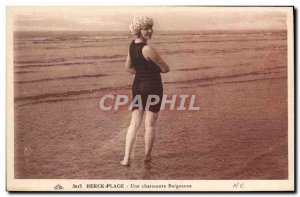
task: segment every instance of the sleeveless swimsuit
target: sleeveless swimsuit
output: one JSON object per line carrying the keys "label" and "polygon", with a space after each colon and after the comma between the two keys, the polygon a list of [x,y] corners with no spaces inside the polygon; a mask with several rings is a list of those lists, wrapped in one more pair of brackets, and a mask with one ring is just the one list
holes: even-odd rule
{"label": "sleeveless swimsuit", "polygon": [[[136,73],[133,83],[132,88],[132,94],[134,99],[136,95],[141,95],[143,110],[145,110],[146,106],[147,99],[149,95],[157,95],[160,99],[159,103],[154,105],[150,105],[149,111],[156,113],[160,111],[161,102],[163,93],[163,89],[161,77],[160,73],[161,69],[155,63],[144,58],[142,51],[143,47],[148,44],[142,43],[137,43],[133,40],[131,44],[130,43],[129,53],[132,64],[133,63]],[[139,109],[138,107],[133,107],[132,110]],[[150,101],[154,101],[154,99]]]}

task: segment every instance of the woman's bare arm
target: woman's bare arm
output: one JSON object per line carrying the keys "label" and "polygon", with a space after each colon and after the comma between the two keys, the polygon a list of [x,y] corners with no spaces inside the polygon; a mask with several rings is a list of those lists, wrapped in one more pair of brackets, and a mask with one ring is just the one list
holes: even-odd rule
{"label": "woman's bare arm", "polygon": [[166,63],[159,55],[154,48],[148,45],[147,45],[143,47],[142,52],[144,56],[147,60],[151,60],[152,61],[157,65],[160,67],[162,73],[166,73],[170,71],[169,67]]}
{"label": "woman's bare arm", "polygon": [[136,71],[131,61],[129,54],[129,51],[128,53],[125,65],[125,69],[126,71],[131,73],[132,74],[136,74]]}

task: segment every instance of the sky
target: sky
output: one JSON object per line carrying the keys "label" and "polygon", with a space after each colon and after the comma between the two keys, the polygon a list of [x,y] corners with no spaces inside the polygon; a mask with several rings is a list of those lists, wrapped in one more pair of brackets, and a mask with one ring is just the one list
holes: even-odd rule
{"label": "sky", "polygon": [[238,8],[204,7],[49,7],[12,7],[8,9],[8,18],[12,20],[13,29],[16,31],[101,31],[126,31],[131,20],[136,15],[145,15],[154,18],[154,29],[159,30],[217,30],[248,29],[286,29],[286,8],[265,8],[261,7],[257,8],[249,7]]}
{"label": "sky", "polygon": [[126,31],[130,22],[135,15],[145,15],[154,18],[154,28],[157,30],[217,30],[248,29],[286,29],[286,9],[278,8],[256,8],[246,7],[242,8],[192,7],[53,7],[49,8],[43,7],[16,7],[11,9],[12,18],[13,28],[16,31],[104,31]]}

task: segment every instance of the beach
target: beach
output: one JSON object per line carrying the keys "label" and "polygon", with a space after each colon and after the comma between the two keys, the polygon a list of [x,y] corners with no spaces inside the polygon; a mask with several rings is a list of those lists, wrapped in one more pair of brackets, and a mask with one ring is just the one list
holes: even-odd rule
{"label": "beach", "polygon": [[238,179],[253,180],[288,179],[288,123],[287,100],[287,31],[250,31],[169,31],[155,33],[150,43],[170,66],[171,72],[162,75],[165,95],[196,95],[195,105],[201,108],[196,111],[164,110],[160,112],[156,128],[156,135],[151,162],[144,162],[144,120],[140,129],[132,153],[131,166],[125,167],[120,165],[124,152],[126,130],[129,125],[131,112],[125,109],[104,111],[99,108],[100,97],[108,94],[117,95],[131,95],[131,87],[134,76],[126,72],[124,68],[128,48],[132,38],[127,32],[14,32],[14,106],[15,146],[14,171],[16,179],[104,179],[179,180],[223,180]]}

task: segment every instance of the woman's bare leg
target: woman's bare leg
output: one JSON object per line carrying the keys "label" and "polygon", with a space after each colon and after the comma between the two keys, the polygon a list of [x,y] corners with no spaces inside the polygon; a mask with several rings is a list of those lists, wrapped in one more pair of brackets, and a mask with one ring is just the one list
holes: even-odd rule
{"label": "woman's bare leg", "polygon": [[139,127],[141,123],[144,112],[145,111],[139,110],[134,110],[132,113],[131,121],[127,131],[126,137],[125,154],[123,159],[120,164],[123,165],[129,165],[130,155],[137,133]]}
{"label": "woman's bare leg", "polygon": [[156,121],[158,117],[158,113],[154,113],[150,111],[146,111],[145,124],[145,159],[143,160],[148,161],[152,160],[151,159],[151,152],[153,145],[155,137],[155,127]]}

